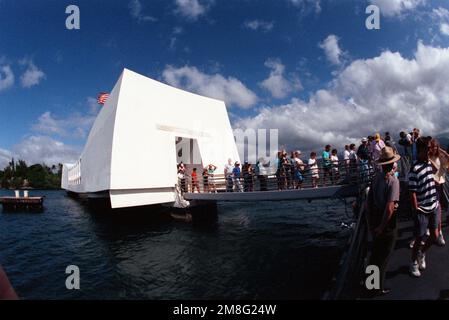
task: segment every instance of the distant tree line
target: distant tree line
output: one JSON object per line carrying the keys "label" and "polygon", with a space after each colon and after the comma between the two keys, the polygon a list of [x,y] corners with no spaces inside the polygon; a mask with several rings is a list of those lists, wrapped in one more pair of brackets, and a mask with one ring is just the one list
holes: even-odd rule
{"label": "distant tree line", "polygon": [[32,188],[35,189],[60,189],[62,172],[62,164],[49,166],[45,164],[36,164],[28,166],[25,161],[21,160],[16,161],[14,159],[2,170],[0,170],[0,187],[10,189]]}

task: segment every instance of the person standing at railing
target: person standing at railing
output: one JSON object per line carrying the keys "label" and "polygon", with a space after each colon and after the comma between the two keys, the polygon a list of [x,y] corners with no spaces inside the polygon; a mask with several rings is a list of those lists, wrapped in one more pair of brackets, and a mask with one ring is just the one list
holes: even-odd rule
{"label": "person standing at railing", "polygon": [[292,165],[292,159],[288,156],[287,152],[284,152],[283,155],[283,166],[285,174],[285,187],[286,189],[290,189],[293,188],[294,183],[294,179],[293,175],[294,173],[294,169]]}
{"label": "person standing at railing", "polygon": [[202,173],[203,185],[203,192],[205,193],[209,193],[209,180],[208,169],[206,168],[204,168]]}
{"label": "person standing at railing", "polygon": [[317,156],[316,152],[311,152],[310,157],[310,158],[308,161],[308,165],[311,175],[312,183],[312,187],[314,188],[318,188],[318,182],[320,177],[319,176],[319,172],[318,163],[316,158]]}
{"label": "person standing at railing", "polygon": [[195,193],[195,188],[199,193],[201,192],[200,189],[197,172],[197,168],[193,168],[192,170],[191,177],[191,192],[194,193]]}
{"label": "person standing at railing", "polygon": [[372,159],[372,155],[373,151],[372,149],[374,138],[374,137],[370,135],[370,136],[367,137],[368,141],[367,145],[370,159]]}
{"label": "person standing at railing", "polygon": [[282,155],[281,151],[278,151],[276,159],[276,172],[275,174],[278,186],[278,190],[282,190],[281,176],[283,174],[281,173],[283,169],[282,164]]}
{"label": "person standing at railing", "polygon": [[349,180],[351,183],[355,183],[357,179],[357,163],[358,159],[356,149],[356,145],[354,144],[350,144],[350,154],[349,158],[350,162],[349,169],[349,174],[347,178],[349,178]]}
{"label": "person standing at railing", "polygon": [[403,131],[399,134],[400,138],[398,142],[397,149],[397,150],[400,156],[401,154],[400,169],[400,175],[405,178],[408,173],[411,162],[412,157],[411,156],[411,144],[412,146],[411,136]]}
{"label": "person standing at railing", "polygon": [[243,189],[240,181],[241,175],[240,163],[237,161],[234,166],[232,173],[232,176],[234,188],[237,192],[243,192]]}
{"label": "person standing at railing", "polygon": [[360,169],[360,174],[361,180],[362,182],[366,182],[368,181],[369,169],[369,162],[370,158],[368,146],[368,139],[364,137],[361,141],[361,145],[359,147],[357,151],[357,155],[359,159]]}
{"label": "person standing at railing", "polygon": [[285,189],[287,185],[286,172],[286,166],[288,163],[288,159],[286,158],[286,154],[285,150],[283,150],[278,152],[277,163],[277,169],[276,174],[278,185],[278,190],[280,191]]}
{"label": "person standing at railing", "polygon": [[295,189],[302,189],[302,185],[304,180],[303,174],[305,167],[304,162],[300,159],[301,153],[302,152],[298,150],[293,153],[294,177],[295,185]]}
{"label": "person standing at railing", "polygon": [[288,155],[285,149],[282,152],[282,177],[283,189],[287,189],[289,187],[290,179],[290,162],[288,158]]}
{"label": "person standing at railing", "polygon": [[[384,141],[387,145],[387,142],[392,142],[392,138],[391,137],[390,132],[385,132]],[[391,146],[393,149],[395,148]]]}
{"label": "person standing at railing", "polygon": [[376,133],[374,137],[374,141],[372,143],[371,150],[372,154],[372,158],[373,162],[377,162],[380,156],[382,149],[386,146],[384,141],[381,138],[380,134],[378,133]]}
{"label": "person standing at railing", "polygon": [[339,168],[339,164],[338,151],[337,149],[333,149],[331,153],[331,155],[330,159],[332,164],[331,175],[331,180],[332,184],[337,184],[340,179]]}
{"label": "person standing at railing", "polygon": [[182,163],[178,165],[178,175],[177,173],[179,184],[180,182],[180,187],[182,192],[185,193],[188,191],[187,188],[185,172],[185,167]]}
{"label": "person standing at railing", "polygon": [[288,163],[287,168],[288,166],[287,175],[288,175],[287,184],[288,189],[295,189],[295,151],[293,151],[290,153],[290,157],[286,160],[288,160]]}
{"label": "person standing at railing", "polygon": [[349,145],[345,145],[345,149],[343,154],[343,158],[345,167],[345,171],[347,177],[348,176],[350,163],[350,149]]}
{"label": "person standing at railing", "polygon": [[254,191],[254,183],[255,177],[254,168],[252,164],[250,163],[249,162],[248,173],[249,190],[250,192]]}
{"label": "person standing at railing", "polygon": [[244,192],[249,192],[253,191],[253,189],[252,185],[253,185],[252,181],[253,177],[252,172],[252,168],[251,164],[247,161],[246,160],[242,168],[242,172],[244,184]]}
{"label": "person standing at railing", "polygon": [[209,188],[210,192],[217,193],[214,177],[214,174],[217,168],[215,165],[211,164],[209,164],[207,168],[208,178]]}
{"label": "person standing at railing", "polygon": [[268,191],[267,182],[267,171],[265,163],[265,161],[263,158],[259,158],[255,166],[255,172],[256,176],[259,181],[260,189],[260,191]]}
{"label": "person standing at railing", "polygon": [[226,191],[229,192],[233,192],[233,181],[232,177],[233,171],[234,165],[233,167],[232,158],[231,160],[229,157],[228,162],[225,166],[224,170],[224,174],[226,182]]}
{"label": "person standing at railing", "polygon": [[385,147],[381,152],[377,164],[383,168],[378,172],[374,178],[367,197],[366,207],[368,226],[373,238],[372,250],[369,261],[369,265],[374,265],[378,267],[380,271],[380,288],[374,293],[379,294],[384,294],[389,293],[390,289],[385,288],[385,277],[390,256],[395,246],[397,235],[397,219],[396,210],[400,195],[400,182],[394,174],[394,164],[401,158],[389,147]]}
{"label": "person standing at railing", "polygon": [[330,145],[326,145],[324,150],[322,154],[323,168],[323,186],[326,186],[326,180],[331,174],[331,169],[332,165],[330,157],[331,147]]}
{"label": "person standing at railing", "polygon": [[410,132],[411,138],[411,148],[412,162],[414,162],[418,160],[418,155],[417,144],[416,144],[421,135],[420,129],[416,128],[415,127],[411,133]]}
{"label": "person standing at railing", "polygon": [[391,147],[396,152],[394,153],[398,153],[398,151],[396,145],[396,144],[391,137],[390,133],[386,131],[384,139],[385,145]]}

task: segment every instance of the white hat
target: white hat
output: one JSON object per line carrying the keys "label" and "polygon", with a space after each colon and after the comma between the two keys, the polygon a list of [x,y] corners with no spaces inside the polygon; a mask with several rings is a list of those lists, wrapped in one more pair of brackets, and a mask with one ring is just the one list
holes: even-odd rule
{"label": "white hat", "polygon": [[384,165],[394,163],[400,160],[401,158],[401,156],[395,153],[393,148],[386,146],[381,150],[381,154],[380,157],[377,162],[378,165]]}

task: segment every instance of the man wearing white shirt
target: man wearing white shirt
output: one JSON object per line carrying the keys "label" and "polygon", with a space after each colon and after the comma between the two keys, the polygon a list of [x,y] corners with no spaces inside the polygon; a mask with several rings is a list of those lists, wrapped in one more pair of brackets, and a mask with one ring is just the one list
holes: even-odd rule
{"label": "man wearing white shirt", "polygon": [[226,188],[227,192],[232,192],[233,188],[233,185],[232,174],[234,166],[232,160],[233,159],[228,159],[228,163],[225,165],[224,169],[224,173],[226,181]]}

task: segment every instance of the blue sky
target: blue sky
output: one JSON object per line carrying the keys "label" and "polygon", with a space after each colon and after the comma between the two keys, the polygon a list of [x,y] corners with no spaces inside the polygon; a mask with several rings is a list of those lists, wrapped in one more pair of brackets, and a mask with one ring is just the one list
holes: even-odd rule
{"label": "blue sky", "polygon": [[[329,140],[342,144],[374,131],[407,129],[419,126],[432,134],[442,133],[447,125],[441,114],[448,110],[449,98],[441,95],[449,81],[445,77],[449,72],[441,72],[433,79],[431,74],[449,67],[449,4],[442,0],[226,0],[126,0],[120,1],[0,0],[0,166],[13,156],[24,158],[30,162],[46,162],[71,161],[81,151],[98,109],[94,101],[99,91],[110,91],[124,67],[158,80],[202,94],[226,100],[234,127],[279,128],[282,145],[312,149]],[[381,8],[381,30],[365,29],[365,8],[372,3]],[[81,30],[66,30],[66,7],[74,3],[80,8]],[[403,109],[411,110],[406,117],[400,115]],[[366,110],[375,110],[375,114],[366,115]]]}

